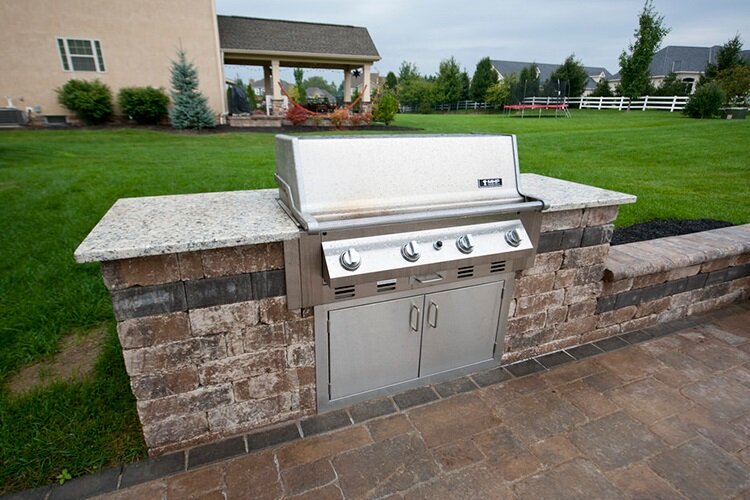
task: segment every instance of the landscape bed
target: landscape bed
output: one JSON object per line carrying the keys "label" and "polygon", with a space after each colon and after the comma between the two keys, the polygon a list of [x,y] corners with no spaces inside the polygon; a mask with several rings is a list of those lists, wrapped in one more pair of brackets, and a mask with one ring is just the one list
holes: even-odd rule
{"label": "landscape bed", "polygon": [[[8,131],[0,132],[0,192],[4,217],[0,224],[6,240],[0,251],[0,380],[3,384],[0,405],[0,491],[9,491],[49,482],[65,469],[74,476],[142,456],[145,450],[120,354],[111,307],[97,265],[78,266],[72,261],[73,250],[116,200],[125,197],[274,187],[273,134],[177,134],[131,129],[98,130]],[[750,222],[750,181],[746,168],[750,121],[691,120],[670,113],[573,111],[571,120],[512,120],[496,115],[398,115],[396,124],[435,133],[481,132],[518,134],[521,171],[538,173],[638,195],[638,203],[623,207],[616,222],[619,227],[654,219],[719,219],[737,224]],[[62,336],[94,330],[104,325],[108,335],[93,374],[81,382],[55,384],[20,395],[12,395],[5,382],[24,365],[53,355]]]}

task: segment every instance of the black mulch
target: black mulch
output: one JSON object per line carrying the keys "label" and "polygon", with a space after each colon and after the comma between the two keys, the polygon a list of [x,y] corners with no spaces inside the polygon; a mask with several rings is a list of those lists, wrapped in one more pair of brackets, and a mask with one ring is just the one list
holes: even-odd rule
{"label": "black mulch", "polygon": [[733,224],[729,222],[712,219],[698,219],[696,220],[655,220],[636,224],[615,230],[611,241],[611,245],[617,245],[653,239],[657,238],[687,234],[714,229],[732,226]]}

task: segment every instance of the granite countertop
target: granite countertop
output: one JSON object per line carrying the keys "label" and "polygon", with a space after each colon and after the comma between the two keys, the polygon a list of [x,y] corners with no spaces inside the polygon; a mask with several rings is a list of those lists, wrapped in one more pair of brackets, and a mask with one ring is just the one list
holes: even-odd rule
{"label": "granite countertop", "polygon": [[545,205],[544,212],[550,212],[634,203],[637,199],[634,195],[613,191],[573,182],[535,174],[528,173],[520,175],[520,189],[523,194],[543,200]]}
{"label": "granite countertop", "polygon": [[278,190],[274,189],[163,196],[119,199],[110,209],[76,250],[74,254],[76,261],[83,263],[139,257],[287,240],[297,238],[299,229],[278,204]]}
{"label": "granite countertop", "polygon": [[[300,230],[278,204],[278,191],[273,189],[119,199],[110,209],[73,254],[80,263],[113,260],[288,240],[296,238]],[[632,203],[636,200],[635,196],[534,174],[521,174],[521,193],[545,201],[545,211],[558,211]]]}

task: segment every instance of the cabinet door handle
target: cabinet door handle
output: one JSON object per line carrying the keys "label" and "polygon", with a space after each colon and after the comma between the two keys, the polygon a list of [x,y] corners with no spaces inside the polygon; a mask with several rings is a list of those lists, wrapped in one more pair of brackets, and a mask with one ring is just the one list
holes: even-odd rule
{"label": "cabinet door handle", "polygon": [[[439,308],[437,304],[431,301],[428,310],[428,324],[433,328],[437,328]],[[432,321],[431,319],[433,307],[434,307],[434,318]]]}
{"label": "cabinet door handle", "polygon": [[419,332],[419,322],[421,314],[421,310],[416,304],[411,304],[410,315],[409,322],[410,320],[410,326],[411,330],[415,332]]}

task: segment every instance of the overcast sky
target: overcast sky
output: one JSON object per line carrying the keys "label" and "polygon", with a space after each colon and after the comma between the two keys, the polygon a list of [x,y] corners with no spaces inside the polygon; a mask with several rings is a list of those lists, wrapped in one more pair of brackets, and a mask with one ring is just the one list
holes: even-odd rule
{"label": "overcast sky", "polygon": [[[250,2],[243,0],[216,0],[218,14],[363,26],[367,28],[381,56],[375,67],[383,76],[389,71],[397,72],[403,60],[415,63],[422,74],[436,74],[440,60],[453,56],[471,76],[480,58],[560,63],[572,52],[587,66],[603,66],[613,73],[618,71],[618,56],[632,39],[643,0],[606,0],[592,1],[570,0],[471,0],[467,1],[421,0],[338,0]],[[745,49],[750,49],[750,0],[654,0],[655,9],[665,17],[665,25],[672,28],[662,45],[719,46],[739,32],[742,36]],[[263,70],[230,66],[225,75],[232,78],[235,71],[245,78],[260,78]],[[324,71],[319,73],[328,80],[341,81],[339,71]],[[291,79],[291,70],[281,78]]]}

